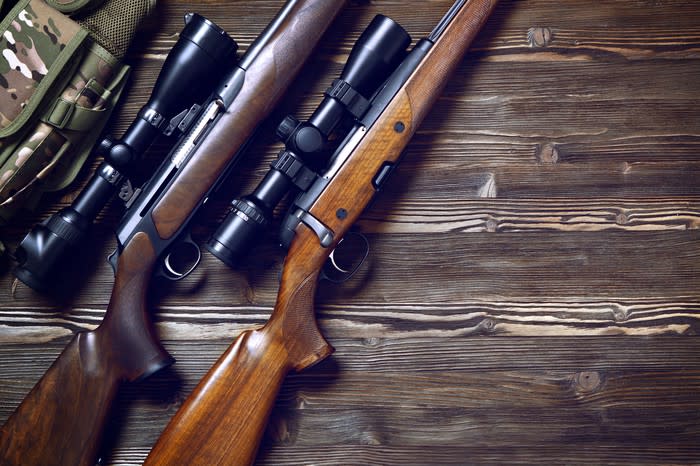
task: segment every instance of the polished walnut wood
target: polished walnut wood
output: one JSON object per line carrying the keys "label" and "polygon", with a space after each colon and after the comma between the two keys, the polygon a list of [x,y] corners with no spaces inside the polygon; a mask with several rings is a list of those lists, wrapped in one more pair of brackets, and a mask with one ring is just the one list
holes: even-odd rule
{"label": "polished walnut wood", "polygon": [[94,330],[78,333],[0,429],[0,459],[3,465],[94,465],[108,414],[120,383],[144,377],[172,363],[172,359],[154,336],[145,308],[146,293],[156,256],[146,233],[138,233],[124,249],[117,264],[121,271],[116,278],[111,300],[102,324]]}
{"label": "polished walnut wood", "polygon": [[261,329],[244,331],[209,371],[185,401],[156,443],[144,464],[156,466],[184,464],[199,465],[243,465],[252,464],[266,427],[269,416],[285,377],[291,370],[300,371],[330,355],[333,350],[320,333],[314,316],[314,298],[320,269],[328,256],[329,251],[319,246],[315,235],[308,230],[301,233],[290,248],[283,272],[275,310],[267,323]]}
{"label": "polished walnut wood", "polygon": [[[502,0],[409,144],[399,169],[355,224],[371,243],[369,259],[354,278],[341,286],[320,282],[315,305],[320,329],[336,352],[318,365],[285,378],[256,461],[268,465],[407,464],[697,464],[700,460],[697,432],[700,427],[700,325],[700,185],[698,181],[700,4],[692,1]],[[157,332],[177,363],[161,373],[120,390],[102,454],[105,465],[140,465],[183,401],[241,331],[263,326],[275,305],[283,256],[274,243],[275,226],[246,261],[233,271],[207,254],[193,275],[175,284],[154,282],[149,301]],[[115,248],[112,232],[120,210],[113,206],[102,214],[80,260],[65,272],[78,275],[79,285],[59,301],[40,296],[20,285],[13,291],[7,262],[0,266],[0,423],[6,420],[78,330],[94,329],[103,319],[114,277],[104,257]],[[453,1],[353,0],[349,4],[254,143],[225,190],[195,222],[194,239],[203,243],[222,217],[230,197],[251,192],[281,147],[273,135],[275,125],[289,112],[306,119],[330,81],[338,75],[354,41],[377,12],[401,22],[414,38],[426,35]],[[279,8],[280,0],[160,0],[156,17],[129,56],[134,68],[133,85],[110,130],[119,136],[144,101],[187,10],[196,10],[224,26],[245,49]],[[3,235],[13,247],[33,223],[60,209],[79,191],[79,186],[45,201],[38,212],[21,217]],[[146,156],[152,168],[166,155],[162,149]]]}

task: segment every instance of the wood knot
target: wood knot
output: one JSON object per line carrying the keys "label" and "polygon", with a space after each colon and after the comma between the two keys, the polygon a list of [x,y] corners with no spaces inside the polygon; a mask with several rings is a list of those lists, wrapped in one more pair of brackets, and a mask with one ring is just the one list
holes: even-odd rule
{"label": "wood knot", "polygon": [[362,340],[363,347],[364,346],[372,348],[379,346],[380,342],[380,339],[376,337],[369,337]]}
{"label": "wood knot", "polygon": [[16,297],[16,292],[19,282],[20,281],[16,278],[15,278],[11,285],[10,291],[10,295],[12,299],[15,299]]}
{"label": "wood knot", "polygon": [[627,311],[621,308],[617,308],[612,309],[612,313],[613,317],[616,322],[623,322],[627,320],[628,316]]}
{"label": "wood knot", "polygon": [[477,194],[481,198],[493,198],[497,197],[497,187],[494,173],[488,173],[485,175],[485,179]]}
{"label": "wood knot", "polygon": [[382,445],[382,436],[376,432],[366,431],[361,434],[360,443],[363,445]]}
{"label": "wood knot", "polygon": [[553,34],[551,29],[547,27],[533,27],[528,30],[527,36],[527,40],[530,47],[536,47],[541,48],[546,47],[550,44],[552,40]]}
{"label": "wood knot", "polygon": [[574,382],[577,389],[578,389],[582,392],[593,392],[599,389],[602,384],[602,378],[599,372],[593,371],[582,371],[584,372],[577,373],[574,378]]}
{"label": "wood knot", "polygon": [[625,213],[622,213],[622,212],[617,215],[615,220],[618,225],[623,225],[627,224],[628,220],[628,218]]}
{"label": "wood knot", "polygon": [[244,293],[245,299],[248,304],[254,304],[256,301],[256,296],[255,292],[253,288],[247,285],[244,289]]}
{"label": "wood knot", "polygon": [[556,164],[559,160],[559,153],[555,145],[550,143],[549,143],[539,146],[536,156],[538,160],[542,163],[551,164]]}
{"label": "wood knot", "polygon": [[485,318],[479,325],[485,333],[490,333],[494,331],[495,331],[496,324],[495,324],[494,320],[489,318]]}
{"label": "wood knot", "polygon": [[489,218],[486,222],[486,231],[491,232],[496,232],[498,227],[498,222],[497,220],[493,218]]}

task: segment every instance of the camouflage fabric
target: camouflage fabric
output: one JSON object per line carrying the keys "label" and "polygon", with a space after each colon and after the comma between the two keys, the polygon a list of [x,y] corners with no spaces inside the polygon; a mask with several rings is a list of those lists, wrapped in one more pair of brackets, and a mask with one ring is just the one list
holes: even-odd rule
{"label": "camouflage fabric", "polygon": [[[0,131],[0,225],[7,222],[19,208],[32,208],[43,192],[61,190],[74,179],[100,134],[124,87],[130,69],[97,42],[99,38],[90,30],[47,5],[43,0],[20,0],[0,25]],[[53,0],[65,4],[92,6],[104,0]],[[154,1],[145,0],[148,6],[130,20],[136,24],[150,11]],[[130,0],[106,0],[106,7],[113,11],[116,5],[129,4]],[[122,27],[126,18],[121,17],[117,26]],[[130,29],[128,43],[135,28]],[[89,12],[87,18],[93,17],[95,13]],[[109,24],[103,30],[110,32]]]}
{"label": "camouflage fabric", "polygon": [[58,155],[63,153],[66,140],[49,125],[40,123],[30,137],[19,146],[0,174],[0,193],[4,201],[0,210],[0,220],[7,221],[12,213],[21,206],[30,202],[32,193],[37,184],[45,180],[55,167],[59,159]]}
{"label": "camouflage fabric", "polygon": [[39,122],[40,113],[56,98],[51,96],[64,88],[67,80],[73,75],[72,63],[80,54],[87,35],[77,24],[39,0],[21,1],[2,23],[4,31],[0,40],[0,93],[0,221],[7,220],[22,201],[28,201],[33,188],[39,180],[46,178],[45,168],[55,166],[54,158],[65,150],[67,139],[55,133],[51,127]]}
{"label": "camouflage fabric", "polygon": [[32,1],[20,9],[4,31],[0,44],[1,57],[0,64],[0,89],[3,93],[0,97],[0,128],[8,128],[28,104],[32,96],[37,96],[36,90],[62,51],[80,30],[80,26],[71,21],[65,21],[63,16],[40,1]]}
{"label": "camouflage fabric", "polygon": [[95,131],[99,133],[118,94],[113,96],[109,85],[117,75],[119,84],[123,82],[125,73],[117,63],[111,62],[92,47],[53,106],[48,109],[27,138],[16,146],[0,170],[0,220],[7,220],[20,206],[32,207],[38,199],[38,195],[44,191],[53,191],[64,188],[74,177],[97,136],[86,137],[85,131]]}

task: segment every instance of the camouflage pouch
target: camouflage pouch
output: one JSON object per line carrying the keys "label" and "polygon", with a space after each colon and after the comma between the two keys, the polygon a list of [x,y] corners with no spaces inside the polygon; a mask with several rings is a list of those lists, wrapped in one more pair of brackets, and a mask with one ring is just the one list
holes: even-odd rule
{"label": "camouflage pouch", "polygon": [[[42,0],[20,0],[0,24],[0,160],[0,225],[5,224],[19,208],[33,208],[43,192],[60,190],[73,181],[98,138],[125,85],[129,67],[119,62],[132,38],[137,25],[152,9],[156,0],[49,0],[52,6],[75,15],[71,19]],[[90,10],[102,2],[99,10]]]}
{"label": "camouflage pouch", "polygon": [[66,14],[70,14],[99,6],[104,0],[45,0],[46,3],[55,9]]}

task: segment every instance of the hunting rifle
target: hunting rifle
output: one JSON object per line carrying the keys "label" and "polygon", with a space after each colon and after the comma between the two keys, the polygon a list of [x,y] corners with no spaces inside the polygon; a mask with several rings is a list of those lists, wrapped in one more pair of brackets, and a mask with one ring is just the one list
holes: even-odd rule
{"label": "hunting rifle", "polygon": [[333,0],[288,0],[270,24],[249,48],[203,109],[192,129],[161,166],[126,213],[117,231],[118,247],[115,257],[115,281],[110,301],[102,323],[95,330],[78,333],[10,417],[0,431],[0,465],[91,465],[95,463],[105,422],[118,389],[123,382],[141,379],[171,364],[173,360],[157,339],[145,308],[148,285],[157,261],[180,236],[188,222],[220,181],[260,121],[269,114],[344,2]]}
{"label": "hunting rifle", "polygon": [[146,460],[145,466],[186,464],[191,465],[245,465],[253,462],[277,394],[289,371],[300,371],[324,359],[334,350],[320,332],[314,316],[313,301],[320,272],[331,253],[395,166],[402,151],[437,98],[451,73],[461,60],[471,42],[495,6],[497,0],[457,0],[428,37],[420,40],[371,100],[371,107],[356,124],[334,154],[327,169],[293,204],[283,228],[283,239],[289,240],[289,249],[284,263],[277,300],[271,317],[261,329],[243,332],[204,377],[170,422]]}

